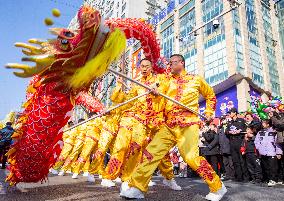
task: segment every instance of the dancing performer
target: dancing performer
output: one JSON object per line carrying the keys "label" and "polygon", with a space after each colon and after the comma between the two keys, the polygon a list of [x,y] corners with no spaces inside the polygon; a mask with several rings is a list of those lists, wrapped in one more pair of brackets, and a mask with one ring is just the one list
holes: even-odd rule
{"label": "dancing performer", "polygon": [[[88,172],[90,163],[90,157],[92,153],[96,148],[97,146],[97,142],[99,141],[104,117],[100,117],[102,118],[97,118],[87,123],[88,125],[87,130],[85,130],[86,134],[81,152],[78,158],[72,165],[73,179],[77,179],[79,174],[83,167],[84,175],[84,176],[88,176]],[[89,177],[87,181],[93,181],[93,179]]]}
{"label": "dancing performer", "polygon": [[[165,110],[166,120],[166,125],[162,126],[146,149],[150,157],[150,162],[145,160],[138,167],[135,172],[131,177],[129,184],[129,188],[121,190],[121,195],[130,198],[144,198],[143,192],[147,192],[150,179],[155,170],[162,159],[176,143],[181,155],[188,165],[201,176],[208,185],[210,189],[210,193],[206,197],[207,200],[217,201],[221,199],[227,191],[225,187],[218,176],[206,160],[204,157],[199,156],[199,150],[198,146],[199,136],[199,128],[200,120],[197,115],[181,107],[170,101],[167,101]],[[170,97],[182,103],[195,111],[198,111],[198,106],[199,94],[201,93],[206,101],[206,109],[205,114],[210,120],[215,110],[216,102],[215,95],[213,89],[199,76],[197,76],[186,73],[185,68],[185,61],[183,55],[171,55],[170,64],[172,75],[168,81],[163,81],[170,84],[166,94]]]}
{"label": "dancing performer", "polygon": [[[67,131],[63,133],[63,147],[59,157],[58,157],[57,161],[53,167],[49,170],[54,174],[58,174],[58,170],[61,168],[68,156],[71,152],[72,150],[76,139],[77,133],[76,129],[72,129],[72,130]],[[74,124],[71,120],[70,122],[69,120],[68,125],[69,128],[73,126]]]}
{"label": "dancing performer", "polygon": [[[164,99],[149,93],[148,95],[138,99],[131,108],[125,111],[121,119],[117,136],[115,141],[111,158],[105,170],[103,177],[111,180],[115,179],[121,175],[122,181],[127,181],[139,162],[142,160],[143,147],[147,141],[147,134],[158,128],[164,121],[163,113]],[[151,87],[156,87],[158,91],[165,93],[165,90],[162,79],[165,76],[153,75],[153,70],[151,61],[147,59],[143,59],[140,64],[140,68],[142,76],[137,80]],[[168,164],[161,165],[161,172],[168,182],[164,182],[175,190],[180,190],[180,188],[173,179],[173,170],[169,157],[168,160]],[[130,97],[145,93],[145,89],[138,86],[133,86],[128,95]],[[158,87],[155,85],[158,84]]]}
{"label": "dancing performer", "polygon": [[[97,149],[94,155],[93,161],[92,162],[90,166],[90,173],[94,174],[97,173],[101,175],[104,175],[104,159],[108,149],[112,150],[113,144],[116,138],[118,130],[118,126],[120,121],[121,116],[126,108],[127,108],[131,107],[131,103],[128,103],[118,108],[107,114],[101,131],[101,136],[99,140]],[[116,86],[114,89],[110,98],[113,104],[112,107],[118,105],[116,104],[123,103],[125,100],[125,95],[123,91],[122,93],[122,86],[123,82],[119,79],[118,80]],[[108,179],[103,176],[102,176],[102,180],[101,185],[105,187],[111,187],[115,186],[115,183],[109,179]]]}
{"label": "dancing performer", "polygon": [[[86,134],[86,129],[87,131],[88,124],[83,124],[75,128],[77,133],[75,141],[73,148],[71,152],[66,159],[62,167],[61,166],[61,170],[58,175],[61,176],[63,176],[67,170],[68,171],[71,170],[72,166],[72,164],[78,157],[81,152],[83,147]],[[79,123],[85,120],[83,119],[79,119],[78,123]],[[91,123],[89,122],[88,122],[89,124]]]}

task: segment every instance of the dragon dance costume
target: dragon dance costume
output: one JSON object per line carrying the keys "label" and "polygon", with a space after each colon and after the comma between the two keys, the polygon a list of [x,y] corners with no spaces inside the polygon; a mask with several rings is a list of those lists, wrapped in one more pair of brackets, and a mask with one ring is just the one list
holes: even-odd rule
{"label": "dragon dance costume", "polygon": [[[152,175],[160,162],[163,158],[176,143],[181,155],[188,165],[201,176],[208,185],[211,192],[217,192],[222,186],[221,180],[206,160],[204,157],[199,156],[199,150],[198,146],[199,138],[199,127],[200,121],[199,117],[191,112],[176,105],[170,101],[167,101],[165,110],[166,120],[166,125],[161,126],[161,128],[156,134],[146,149],[150,157],[150,161],[143,161],[131,177],[129,184],[129,186],[137,188],[144,192],[146,192],[148,188],[148,184]],[[179,75],[172,75],[168,81],[169,85],[166,95],[186,105],[195,111],[198,111],[198,106],[199,94],[201,93],[206,100],[206,115],[211,116],[215,110],[216,102],[214,91],[201,77],[188,74],[184,71]]]}
{"label": "dragon dance costume", "polygon": [[61,151],[60,155],[57,160],[57,161],[53,167],[54,170],[59,170],[62,166],[69,155],[72,151],[73,147],[74,146],[77,134],[77,130],[76,129],[72,129],[72,130],[67,131],[63,133],[63,147]]}
{"label": "dragon dance costume", "polygon": [[84,145],[86,135],[86,131],[91,128],[88,128],[90,124],[82,124],[76,128],[77,135],[76,136],[75,142],[73,148],[71,152],[66,159],[62,167],[61,166],[61,171],[65,172],[72,169],[72,164],[76,161],[78,157],[81,152]]}
{"label": "dragon dance costume", "polygon": [[101,128],[102,130],[104,120],[103,117],[101,118],[97,118],[87,123],[88,124],[86,130],[85,129],[86,135],[83,144],[83,146],[79,156],[77,160],[72,165],[72,172],[75,174],[79,174],[83,167],[83,172],[87,172],[89,171],[90,161],[90,157],[91,155],[97,147],[97,144],[100,138],[101,132]]}
{"label": "dragon dance costume", "polygon": [[[114,110],[108,115],[106,115],[106,119],[103,123],[103,125],[101,131],[101,136],[98,142],[98,145],[96,150],[95,151],[94,156],[92,162],[90,166],[90,173],[93,174],[99,173],[97,174],[103,175],[104,173],[104,158],[108,150],[108,149],[112,150],[112,145],[116,138],[118,130],[118,126],[120,121],[121,115],[123,113],[124,109],[125,108],[129,107],[127,103],[126,105]],[[125,99],[124,95],[120,91],[120,87],[116,87],[112,93],[111,97],[110,97],[112,101],[114,106],[119,103],[122,103]]]}
{"label": "dragon dance costume", "polygon": [[[156,97],[152,94],[148,94],[136,100],[131,108],[124,111],[124,113],[120,121],[118,133],[114,145],[111,158],[105,170],[103,177],[112,180],[120,176],[121,176],[122,181],[127,181],[135,169],[137,165],[142,159],[143,154],[148,155],[143,149],[147,142],[147,135],[158,128],[164,121],[163,115],[164,99],[160,97]],[[162,80],[163,76],[162,75],[154,76],[151,74],[150,76],[138,78],[139,81],[149,86],[159,84],[158,91],[165,93]],[[161,165],[161,171],[164,177],[170,180],[173,176],[172,166],[170,161],[168,158],[168,165]],[[127,99],[140,95],[146,92],[146,90],[139,86],[133,86],[128,95]]]}

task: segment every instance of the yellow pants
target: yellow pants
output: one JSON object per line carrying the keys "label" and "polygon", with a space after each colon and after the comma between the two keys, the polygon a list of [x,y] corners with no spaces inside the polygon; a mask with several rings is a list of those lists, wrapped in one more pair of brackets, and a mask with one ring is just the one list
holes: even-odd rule
{"label": "yellow pants", "polygon": [[60,156],[59,156],[57,161],[53,167],[53,169],[58,170],[59,170],[64,163],[68,156],[71,152],[73,148],[73,144],[66,143],[65,142],[61,151]]}
{"label": "yellow pants", "polygon": [[[98,140],[92,136],[89,136],[87,133],[85,140],[82,150],[79,157],[72,165],[72,172],[75,173],[79,174],[80,173],[82,169],[85,164],[89,164],[88,163],[86,163],[90,161],[90,157],[92,153],[95,149],[97,145]],[[88,172],[88,169],[86,169],[88,165],[84,167],[84,172]]]}
{"label": "yellow pants", "polygon": [[76,139],[76,142],[73,148],[71,153],[69,155],[65,161],[65,162],[61,169],[64,171],[66,171],[70,169],[73,162],[74,163],[76,161],[81,152],[84,145],[84,139]]}
{"label": "yellow pants", "polygon": [[201,176],[208,185],[211,192],[215,192],[219,190],[222,185],[221,180],[206,160],[204,157],[199,156],[199,149],[198,145],[199,139],[199,125],[193,125],[191,126],[182,128],[182,127],[177,126],[173,128],[169,128],[166,126],[162,126],[158,133],[154,137],[152,141],[146,148],[148,160],[144,160],[137,168],[130,180],[129,186],[135,187],[139,189],[144,192],[147,192],[148,188],[148,184],[155,170],[158,166],[160,162],[174,145],[177,144],[179,150],[181,155],[188,165]]}
{"label": "yellow pants", "polygon": [[107,165],[103,174],[103,178],[112,180],[115,179],[120,176],[122,166],[125,158],[128,151],[129,145],[131,141],[131,134],[133,126],[134,125],[136,121],[134,121],[132,117],[122,117],[120,123],[119,130],[113,146],[113,149],[111,157]]}
{"label": "yellow pants", "polygon": [[[109,179],[114,179],[121,176],[122,181],[128,181],[138,164],[141,162],[143,153],[144,153],[144,148],[147,143],[147,134],[149,131],[145,125],[141,123],[133,117],[123,117],[120,122],[120,126],[116,140],[114,144],[112,155],[103,175],[104,178]],[[161,161],[161,165],[159,165],[160,170],[165,178],[170,179],[174,178],[172,165],[169,158],[165,158],[165,159]]]}
{"label": "yellow pants", "polygon": [[85,163],[82,169],[83,172],[86,173],[84,172],[89,172],[90,166],[90,162],[91,164],[90,157]]}
{"label": "yellow pants", "polygon": [[95,173],[102,174],[103,174],[104,164],[104,158],[107,151],[110,147],[111,144],[114,140],[116,138],[118,126],[117,125],[109,124],[104,123],[103,127],[101,131],[101,135],[98,144],[97,149],[95,152],[93,160],[90,166],[90,171],[88,171],[92,174],[97,174]]}

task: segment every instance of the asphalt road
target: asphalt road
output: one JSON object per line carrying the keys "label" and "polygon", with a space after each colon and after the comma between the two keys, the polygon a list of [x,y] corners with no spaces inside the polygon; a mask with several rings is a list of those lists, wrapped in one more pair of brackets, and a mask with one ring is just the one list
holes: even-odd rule
{"label": "asphalt road", "polygon": [[[96,179],[96,183],[87,183],[85,177],[79,177],[79,179],[72,179],[71,176],[54,176],[50,175],[48,179],[45,183],[28,184],[22,183],[15,187],[9,188],[7,184],[3,181],[7,172],[0,170],[0,196],[0,200],[7,201],[75,201],[79,200],[86,201],[107,201],[126,200],[119,197],[119,183],[117,187],[109,188],[100,187],[100,179]],[[207,186],[200,179],[180,178],[176,178],[178,184],[182,186],[183,190],[179,192],[173,191],[162,185],[162,177],[154,177],[153,181],[157,182],[156,186],[150,188],[150,190],[147,194],[145,200],[158,201],[205,201],[204,197],[209,191]],[[226,201],[284,201],[284,185],[278,185],[274,187],[258,186],[247,183],[246,184],[231,182],[225,182],[228,192],[223,200]]]}

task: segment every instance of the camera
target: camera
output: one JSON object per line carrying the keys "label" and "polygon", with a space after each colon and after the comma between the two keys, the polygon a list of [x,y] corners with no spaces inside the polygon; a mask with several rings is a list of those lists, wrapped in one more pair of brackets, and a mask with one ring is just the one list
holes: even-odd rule
{"label": "camera", "polygon": [[213,22],[213,26],[215,30],[216,29],[220,26],[220,24],[219,20],[215,19]]}

